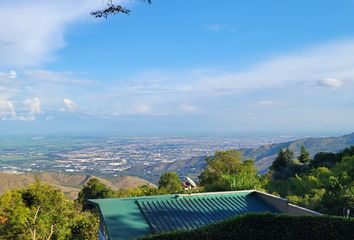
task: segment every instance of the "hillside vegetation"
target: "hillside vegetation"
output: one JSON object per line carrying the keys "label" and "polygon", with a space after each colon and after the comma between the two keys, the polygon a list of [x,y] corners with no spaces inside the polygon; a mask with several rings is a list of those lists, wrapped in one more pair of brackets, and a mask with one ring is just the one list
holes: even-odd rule
{"label": "hillside vegetation", "polygon": [[247,149],[242,149],[240,150],[243,156],[248,159],[253,159],[255,162],[258,170],[263,171],[267,169],[272,163],[275,159],[280,149],[288,148],[293,151],[295,155],[299,154],[302,144],[307,149],[311,156],[313,156],[319,152],[338,152],[343,149],[354,145],[354,133],[337,137],[311,138],[304,138],[293,141],[283,143],[267,145],[262,146],[257,148]]}
{"label": "hillside vegetation", "polygon": [[[76,199],[81,189],[88,183],[90,179],[98,177],[90,175],[71,174],[67,174],[55,172],[44,172],[42,173],[11,174],[5,173],[0,173],[0,195],[9,190],[21,188],[25,188],[34,183],[38,180],[44,183],[48,183],[61,189],[71,199]],[[145,185],[149,185],[153,187],[154,185],[142,179],[137,177],[127,176],[122,176],[109,179],[98,178],[100,182],[101,182],[114,190],[135,188],[141,186]]]}
{"label": "hillside vegetation", "polygon": [[[324,214],[353,217],[353,213],[347,209],[354,209],[354,146],[346,148],[338,152],[318,152],[312,157],[303,144],[298,155],[289,148],[280,149],[274,161],[270,167],[270,171],[263,175],[259,175],[252,160],[243,161],[241,154],[238,150],[216,151],[214,156],[206,158],[206,165],[203,171],[199,176],[201,187],[194,189],[184,189],[177,173],[168,172],[161,175],[158,188],[144,184],[138,187],[125,189],[113,188],[115,181],[119,182],[119,178],[111,180],[94,178],[90,176],[80,176],[57,174],[38,174],[31,177],[37,180],[50,181],[54,184],[61,184],[66,188],[73,188],[77,186],[83,186],[76,201],[69,200],[60,189],[54,186],[36,181],[28,187],[9,191],[0,196],[0,239],[93,239],[97,238],[97,219],[91,205],[87,205],[87,199],[95,199],[197,192],[210,191],[229,191],[251,189],[257,189],[288,198],[290,202],[318,211]],[[296,217],[265,215],[240,217],[193,231],[161,234],[150,239],[353,239],[353,219],[348,219],[328,217]],[[16,175],[12,178],[19,184],[28,184],[27,175]]]}

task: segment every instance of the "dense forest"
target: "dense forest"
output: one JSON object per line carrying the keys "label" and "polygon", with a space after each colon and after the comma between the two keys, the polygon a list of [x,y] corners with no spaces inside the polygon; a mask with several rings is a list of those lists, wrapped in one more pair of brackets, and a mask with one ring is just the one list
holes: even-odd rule
{"label": "dense forest", "polygon": [[177,174],[173,172],[164,173],[160,179],[158,188],[146,185],[140,187],[115,191],[95,178],[91,179],[82,189],[77,200],[73,201],[68,199],[60,190],[50,185],[38,182],[25,189],[18,189],[7,192],[0,197],[0,239],[30,239],[34,240],[55,239],[96,239],[98,226],[98,218],[95,209],[85,203],[86,199],[156,195],[176,193],[183,193],[211,191],[222,191],[252,189],[264,191],[287,198],[291,202],[330,215],[354,215],[347,209],[354,209],[354,147],[347,148],[337,153],[319,152],[312,159],[304,146],[302,147],[299,156],[295,156],[292,150],[287,148],[280,150],[277,157],[267,173],[263,175],[259,175],[252,160],[242,161],[241,153],[235,150],[221,151],[216,151],[214,155],[206,159],[207,165],[199,177],[200,187],[196,189],[190,189],[186,190],[182,188],[182,183]]}

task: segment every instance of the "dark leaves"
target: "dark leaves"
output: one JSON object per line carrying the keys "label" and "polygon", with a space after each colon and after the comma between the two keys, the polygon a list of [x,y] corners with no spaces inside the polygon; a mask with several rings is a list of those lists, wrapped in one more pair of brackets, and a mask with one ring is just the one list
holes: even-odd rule
{"label": "dark leaves", "polygon": [[[105,9],[99,10],[94,11],[90,13],[92,15],[96,17],[97,18],[108,18],[108,16],[113,15],[120,14],[118,13],[128,14],[131,12],[130,10],[120,5],[115,4],[114,5],[113,0],[109,0]],[[140,0],[149,4],[153,3],[152,2],[152,0]]]}

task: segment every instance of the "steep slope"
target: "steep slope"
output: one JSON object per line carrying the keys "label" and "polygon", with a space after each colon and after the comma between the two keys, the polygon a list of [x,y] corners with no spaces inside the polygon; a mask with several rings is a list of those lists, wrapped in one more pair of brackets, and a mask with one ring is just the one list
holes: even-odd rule
{"label": "steep slope", "polygon": [[[0,195],[6,191],[18,188],[26,187],[38,180],[45,183],[49,183],[59,188],[72,199],[76,199],[78,194],[81,189],[89,180],[96,176],[87,175],[71,174],[67,174],[56,172],[43,172],[39,173],[13,174],[4,173],[0,173]],[[120,177],[116,177],[111,179],[97,178],[106,185],[110,187],[114,190],[132,188],[148,184],[148,185],[155,186],[147,181],[137,177],[125,176]]]}

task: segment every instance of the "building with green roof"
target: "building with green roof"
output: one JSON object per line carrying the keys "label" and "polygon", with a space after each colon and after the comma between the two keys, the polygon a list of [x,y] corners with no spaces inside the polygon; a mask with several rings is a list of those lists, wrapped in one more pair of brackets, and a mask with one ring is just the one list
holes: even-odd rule
{"label": "building with green roof", "polygon": [[211,193],[169,195],[142,197],[90,200],[88,202],[98,207],[100,215],[100,221],[99,240],[117,240],[136,239],[137,237],[149,234],[182,229],[192,229],[238,215],[249,213],[261,212],[284,213],[292,215],[319,215],[319,213],[303,208],[291,204],[285,199],[254,190],[248,191],[219,192]]}

